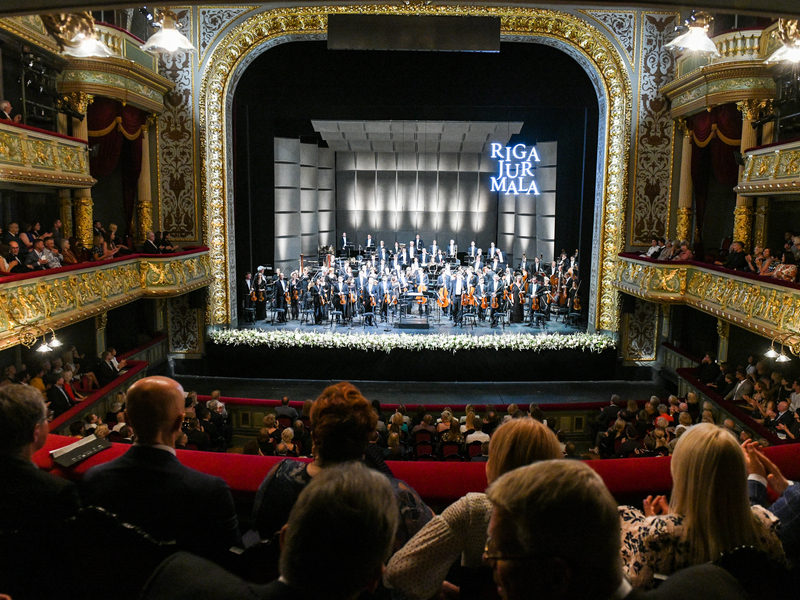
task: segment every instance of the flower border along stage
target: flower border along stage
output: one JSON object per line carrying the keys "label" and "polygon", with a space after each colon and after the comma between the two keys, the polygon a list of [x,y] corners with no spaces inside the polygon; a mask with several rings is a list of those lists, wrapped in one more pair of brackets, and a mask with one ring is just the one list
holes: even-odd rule
{"label": "flower border along stage", "polygon": [[210,340],[220,345],[280,348],[322,348],[390,352],[396,349],[416,351],[449,351],[454,352],[481,349],[535,351],[579,350],[599,353],[617,347],[614,338],[599,334],[579,333],[566,335],[556,334],[512,334],[479,336],[438,334],[379,334],[285,331],[248,330],[220,330],[210,332]]}

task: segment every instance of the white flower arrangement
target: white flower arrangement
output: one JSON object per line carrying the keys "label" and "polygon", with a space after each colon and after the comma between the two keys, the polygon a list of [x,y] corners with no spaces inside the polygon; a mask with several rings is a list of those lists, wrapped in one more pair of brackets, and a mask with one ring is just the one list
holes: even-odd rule
{"label": "white flower arrangement", "polygon": [[285,331],[268,331],[253,329],[240,330],[228,329],[212,331],[209,336],[212,341],[219,345],[279,348],[336,348],[389,353],[395,349],[418,351],[429,350],[441,350],[454,352],[482,349],[530,351],[562,350],[569,349],[600,353],[616,347],[615,339],[602,334],[579,333],[565,335],[544,333],[536,335],[521,333],[481,336],[437,334],[414,335],[405,333],[395,334],[379,334]]}

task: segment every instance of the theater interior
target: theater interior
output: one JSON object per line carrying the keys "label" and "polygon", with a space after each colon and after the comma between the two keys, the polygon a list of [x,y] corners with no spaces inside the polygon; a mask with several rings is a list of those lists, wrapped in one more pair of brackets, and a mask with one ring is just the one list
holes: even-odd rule
{"label": "theater interior", "polygon": [[[173,378],[202,403],[218,398],[224,403],[227,440],[217,452],[177,449],[180,463],[226,480],[241,523],[247,523],[261,481],[284,457],[247,454],[282,397],[299,412],[331,383],[350,380],[385,412],[476,414],[541,411],[549,427],[601,476],[618,503],[641,505],[643,497],[671,492],[670,455],[620,458],[598,442],[597,418],[614,393],[644,410],[653,397],[670,412],[686,403],[743,439],[757,440],[789,480],[800,479],[800,449],[791,430],[738,394],[737,368],[767,390],[774,410],[781,399],[800,409],[800,303],[800,66],[800,9],[775,0],[603,2],[314,2],[135,4],[102,0],[5,0],[0,7],[0,100],[9,102],[0,117],[0,270],[0,385],[38,378],[48,385],[54,364],[80,363],[72,387],[86,398],[50,415],[48,442],[33,457],[40,470],[79,483],[88,469],[124,455],[131,440],[113,432],[107,444],[65,466],[51,454],[76,442],[75,425],[97,414],[113,428],[123,395],[133,383],[156,374]],[[435,512],[488,485],[484,465],[472,465],[477,446],[446,459],[405,442],[403,460],[388,460],[393,476],[408,483]],[[77,260],[15,268],[9,242],[40,236],[66,240]],[[409,258],[411,289],[390,301],[394,252],[407,253],[415,237],[444,251],[443,261]],[[489,295],[469,309],[456,273],[491,287],[496,272],[508,291],[497,308]],[[175,26],[192,48],[143,50],[150,37]],[[110,347],[124,364],[110,379],[92,380]],[[704,49],[672,43],[689,30],[705,37]],[[501,249],[500,267],[474,259],[471,242],[485,255]],[[376,282],[355,284],[362,269],[377,268]],[[336,276],[352,277],[349,296],[338,292]],[[388,248],[385,266],[370,241]],[[103,44],[87,52],[85,40]],[[708,377],[707,361],[720,366]]]}

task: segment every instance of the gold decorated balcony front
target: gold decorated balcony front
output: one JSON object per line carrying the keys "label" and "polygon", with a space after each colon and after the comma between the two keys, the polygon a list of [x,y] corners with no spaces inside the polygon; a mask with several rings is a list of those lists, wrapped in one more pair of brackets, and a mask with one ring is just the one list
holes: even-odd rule
{"label": "gold decorated balcony front", "polygon": [[780,334],[794,334],[800,340],[800,285],[784,283],[774,279],[739,273],[711,265],[693,261],[665,262],[642,258],[629,254],[620,254],[614,287],[628,294],[657,303],[679,303],[688,305],[764,336],[771,337]]}
{"label": "gold decorated balcony front", "polygon": [[737,193],[747,196],[780,195],[800,193],[800,139],[792,142],[772,144],[748,150],[745,154],[745,165],[741,181],[735,189]]}
{"label": "gold decorated balcony front", "polygon": [[55,329],[77,322],[141,298],[178,296],[208,285],[212,280],[207,247],[169,255],[136,255],[100,262],[95,262],[26,274],[0,277],[0,349],[16,345],[27,330],[51,328]]}
{"label": "gold decorated balcony front", "polygon": [[81,140],[21,125],[0,122],[0,181],[53,187],[86,188],[93,186],[96,181],[89,173],[89,159],[86,142]]}

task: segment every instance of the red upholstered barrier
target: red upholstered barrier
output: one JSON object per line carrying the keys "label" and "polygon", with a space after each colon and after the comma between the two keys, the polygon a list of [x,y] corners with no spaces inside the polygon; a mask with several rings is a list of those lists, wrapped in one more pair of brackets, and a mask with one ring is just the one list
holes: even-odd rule
{"label": "red upholstered barrier", "polygon": [[[441,506],[452,502],[469,492],[482,492],[486,489],[485,463],[390,462],[389,465],[397,478],[404,480],[416,490],[426,502],[434,506]],[[650,494],[666,494],[671,489],[670,458],[659,458],[596,460],[587,462],[603,479],[618,502],[640,505],[643,498]],[[237,501],[252,502],[256,492],[265,475],[280,458],[232,454],[223,454],[178,450],[178,457],[182,463],[203,472],[222,477],[229,485]],[[44,448],[35,454],[34,461],[43,469],[65,478],[79,480],[89,467],[112,460],[126,451],[129,446],[122,444],[113,444],[112,448],[100,452],[73,468],[63,469],[52,462],[48,451],[73,443],[72,438],[50,435]],[[800,480],[800,444],[766,448],[765,452],[790,480]]]}

